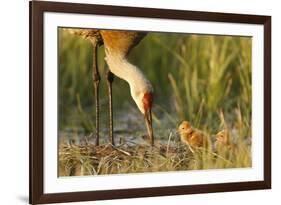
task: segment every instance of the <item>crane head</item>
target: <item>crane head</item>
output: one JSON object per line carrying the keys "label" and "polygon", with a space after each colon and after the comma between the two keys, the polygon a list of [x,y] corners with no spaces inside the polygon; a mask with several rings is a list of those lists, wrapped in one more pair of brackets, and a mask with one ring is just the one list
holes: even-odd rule
{"label": "crane head", "polygon": [[152,123],[152,114],[153,94],[153,89],[151,83],[147,80],[143,78],[141,79],[143,80],[136,81],[138,80],[132,81],[135,83],[130,84],[130,88],[132,97],[144,117],[147,130],[149,139],[150,139],[152,146],[154,142],[153,130]]}

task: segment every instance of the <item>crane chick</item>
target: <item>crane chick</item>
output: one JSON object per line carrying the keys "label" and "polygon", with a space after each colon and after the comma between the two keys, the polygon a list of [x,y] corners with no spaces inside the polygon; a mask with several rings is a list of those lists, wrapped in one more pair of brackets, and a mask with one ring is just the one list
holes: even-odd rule
{"label": "crane chick", "polygon": [[238,148],[236,144],[231,141],[229,131],[227,130],[222,130],[216,134],[216,139],[215,146],[217,150],[226,152],[230,152],[234,154],[236,154],[238,150]]}
{"label": "crane chick", "polygon": [[194,147],[202,147],[204,144],[204,135],[201,131],[194,128],[191,125],[188,121],[183,121],[180,125],[178,129],[178,132],[180,135],[181,142],[189,146]]}

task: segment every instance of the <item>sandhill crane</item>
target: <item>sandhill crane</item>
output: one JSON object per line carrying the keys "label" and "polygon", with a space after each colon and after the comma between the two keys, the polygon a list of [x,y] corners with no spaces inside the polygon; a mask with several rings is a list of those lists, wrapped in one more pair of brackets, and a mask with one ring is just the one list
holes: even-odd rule
{"label": "sandhill crane", "polygon": [[178,129],[178,133],[180,134],[181,142],[189,146],[194,147],[202,147],[206,141],[206,140],[204,136],[203,132],[192,127],[190,123],[187,121],[183,121],[180,125]]}
{"label": "sandhill crane", "polygon": [[188,146],[191,152],[194,153],[193,147],[194,148],[198,148],[202,147],[205,148],[209,147],[210,143],[208,140],[208,137],[204,132],[193,127],[192,126],[188,121],[183,121],[178,128],[177,132],[180,134],[180,138],[182,143]]}
{"label": "sandhill crane", "polygon": [[234,154],[237,154],[238,152],[238,146],[234,143],[232,141],[230,137],[230,132],[226,129],[221,131],[216,134],[216,139],[215,146],[217,150],[226,152],[230,152]]}
{"label": "sandhill crane", "polygon": [[142,32],[120,31],[101,30],[93,29],[66,29],[71,33],[87,39],[92,43],[93,49],[93,76],[95,95],[96,117],[96,145],[99,145],[99,89],[100,77],[97,65],[97,50],[98,46],[104,44],[105,53],[106,55],[105,59],[108,65],[109,69],[107,73],[107,81],[109,96],[109,135],[111,144],[114,145],[113,124],[112,99],[112,84],[114,75],[128,82],[131,95],[137,106],[144,116],[149,138],[152,146],[154,144],[154,140],[152,124],[152,113],[151,113],[153,97],[153,89],[150,82],[141,71],[140,69],[128,62],[127,57],[133,47],[135,46],[145,37],[146,33]]}

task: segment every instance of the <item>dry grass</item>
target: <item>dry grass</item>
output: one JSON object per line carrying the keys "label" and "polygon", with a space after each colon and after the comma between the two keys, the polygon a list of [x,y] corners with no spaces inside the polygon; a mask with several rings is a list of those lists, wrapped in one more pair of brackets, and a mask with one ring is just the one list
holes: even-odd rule
{"label": "dry grass", "polygon": [[108,144],[97,146],[90,144],[79,145],[77,144],[63,144],[60,146],[59,157],[59,176],[66,176],[100,175],[111,174],[136,173],[152,172],[173,171],[195,170],[206,169],[234,168],[239,167],[251,167],[251,155],[249,146],[241,142],[237,145],[237,150],[234,152],[227,149],[216,149],[211,146],[203,148],[195,148],[194,153],[186,146],[177,141],[178,140],[172,141],[169,140],[167,144],[157,143],[154,147],[144,144],[134,144],[127,142],[115,147]]}

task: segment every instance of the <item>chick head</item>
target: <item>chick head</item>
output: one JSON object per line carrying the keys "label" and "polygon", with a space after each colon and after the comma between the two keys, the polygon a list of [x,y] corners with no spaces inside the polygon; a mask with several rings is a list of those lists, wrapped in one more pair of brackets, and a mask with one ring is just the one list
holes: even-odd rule
{"label": "chick head", "polygon": [[216,134],[216,139],[217,143],[221,144],[225,144],[225,145],[229,144],[229,134],[227,130],[223,130],[219,132]]}
{"label": "chick head", "polygon": [[181,134],[187,134],[191,133],[193,128],[192,128],[191,124],[187,121],[183,121],[178,128],[178,132]]}

